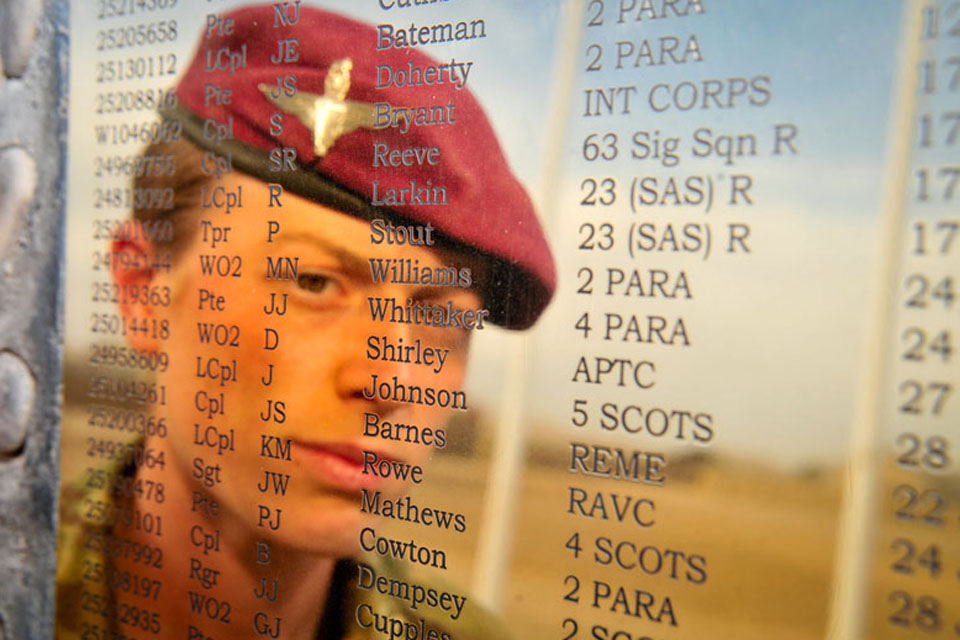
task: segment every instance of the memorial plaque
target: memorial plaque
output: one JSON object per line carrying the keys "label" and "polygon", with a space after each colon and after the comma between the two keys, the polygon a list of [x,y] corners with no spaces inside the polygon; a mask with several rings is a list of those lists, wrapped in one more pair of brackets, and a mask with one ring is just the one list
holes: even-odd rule
{"label": "memorial plaque", "polygon": [[395,0],[245,4],[220,0],[100,0],[71,6],[65,369],[56,637],[88,640],[266,638],[665,640],[677,639],[960,638],[960,580],[957,370],[960,4],[951,0],[847,4],[693,0]]}

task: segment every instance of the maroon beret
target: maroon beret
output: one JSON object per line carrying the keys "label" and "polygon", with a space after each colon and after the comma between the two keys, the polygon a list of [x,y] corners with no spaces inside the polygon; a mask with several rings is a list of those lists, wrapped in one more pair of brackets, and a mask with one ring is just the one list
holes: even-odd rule
{"label": "maroon beret", "polygon": [[[484,112],[467,87],[472,61],[454,58],[440,62],[411,47],[391,47],[373,27],[330,12],[287,3],[244,8],[207,19],[196,54],[177,88],[179,104],[163,116],[182,120],[184,133],[202,148],[230,154],[234,167],[318,202],[366,219],[387,218],[397,223],[432,224],[443,246],[480,253],[490,269],[482,295],[494,321],[508,328],[530,327],[548,303],[557,284],[553,261],[529,197],[511,171]],[[295,150],[294,170],[278,171],[282,148]],[[216,123],[232,125],[232,138],[214,136]],[[277,118],[283,121],[278,134]]]}

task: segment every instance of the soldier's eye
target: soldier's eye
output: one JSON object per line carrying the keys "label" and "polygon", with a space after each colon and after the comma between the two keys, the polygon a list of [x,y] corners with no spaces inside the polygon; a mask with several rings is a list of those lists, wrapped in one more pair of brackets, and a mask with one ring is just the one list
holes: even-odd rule
{"label": "soldier's eye", "polygon": [[297,286],[305,291],[318,294],[331,292],[335,284],[333,280],[328,276],[318,273],[299,273],[297,279]]}

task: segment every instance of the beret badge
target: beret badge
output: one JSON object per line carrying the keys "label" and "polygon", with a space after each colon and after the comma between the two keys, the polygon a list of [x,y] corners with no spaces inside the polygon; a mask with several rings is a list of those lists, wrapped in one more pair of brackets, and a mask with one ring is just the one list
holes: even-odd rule
{"label": "beret badge", "polygon": [[324,94],[321,95],[300,91],[291,96],[280,93],[275,96],[273,88],[261,83],[258,88],[268,100],[282,110],[296,117],[312,132],[315,152],[318,157],[324,157],[340,136],[348,134],[361,127],[370,129],[374,128],[375,116],[374,106],[369,103],[346,100],[350,85],[350,75],[353,64],[349,58],[343,58],[332,63],[324,81]]}

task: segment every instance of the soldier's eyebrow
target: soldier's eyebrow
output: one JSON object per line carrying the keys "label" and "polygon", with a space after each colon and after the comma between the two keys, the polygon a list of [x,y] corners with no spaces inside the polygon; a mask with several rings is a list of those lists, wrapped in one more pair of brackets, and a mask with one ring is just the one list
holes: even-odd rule
{"label": "soldier's eyebrow", "polygon": [[304,242],[315,246],[337,260],[342,268],[352,276],[361,281],[371,281],[369,260],[347,246],[317,236],[307,232],[292,232],[283,234],[281,238],[276,239],[278,243],[287,242]]}

